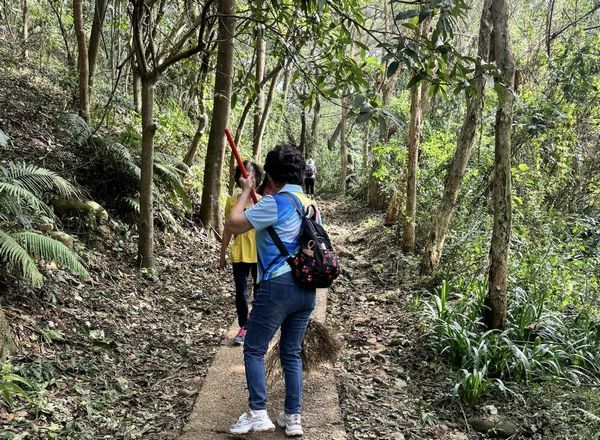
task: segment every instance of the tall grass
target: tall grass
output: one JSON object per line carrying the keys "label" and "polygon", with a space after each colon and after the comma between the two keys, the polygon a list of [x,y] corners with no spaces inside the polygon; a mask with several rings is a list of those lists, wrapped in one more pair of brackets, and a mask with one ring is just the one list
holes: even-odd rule
{"label": "tall grass", "polygon": [[424,300],[428,326],[428,336],[434,351],[443,356],[451,367],[457,371],[453,393],[471,405],[495,388],[505,393],[512,393],[507,383],[537,381],[553,378],[578,384],[583,381],[600,380],[600,324],[598,316],[590,305],[569,310],[558,310],[558,305],[548,300],[542,292],[516,287],[512,289],[508,309],[508,326],[502,331],[486,330],[480,318],[488,285],[480,280],[457,280],[453,283],[444,281],[431,297]]}

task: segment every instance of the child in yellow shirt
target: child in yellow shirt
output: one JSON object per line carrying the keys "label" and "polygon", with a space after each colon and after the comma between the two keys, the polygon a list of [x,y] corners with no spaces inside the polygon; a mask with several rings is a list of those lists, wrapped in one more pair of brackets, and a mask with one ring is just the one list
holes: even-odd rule
{"label": "child in yellow shirt", "polygon": [[[248,275],[252,274],[253,285],[256,286],[257,282],[257,256],[255,234],[254,230],[249,231],[235,236],[230,252],[230,258],[234,278],[236,293],[236,307],[238,322],[240,328],[233,341],[240,345],[244,342],[249,311],[247,302],[248,284]],[[262,182],[264,177],[264,171],[258,164],[248,161],[244,161],[244,166],[253,180],[255,192],[258,184]],[[220,256],[219,268],[223,271],[227,265],[226,258],[226,252],[232,237],[232,233],[225,229],[223,235]],[[225,207],[225,218],[228,218],[231,210],[237,202],[239,196],[232,196],[228,198]],[[237,184],[241,176],[240,168],[236,168],[234,177]],[[245,208],[250,208],[250,204]]]}

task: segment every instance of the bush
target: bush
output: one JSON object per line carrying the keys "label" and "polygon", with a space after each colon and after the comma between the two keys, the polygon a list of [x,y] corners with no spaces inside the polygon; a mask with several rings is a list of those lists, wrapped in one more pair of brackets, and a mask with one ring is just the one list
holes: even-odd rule
{"label": "bush", "polygon": [[427,334],[435,353],[441,354],[452,368],[459,371],[453,392],[471,405],[495,387],[505,393],[510,391],[505,385],[505,381],[520,382],[557,378],[579,384],[582,380],[600,380],[600,324],[590,305],[575,313],[554,311],[543,295],[515,286],[509,304],[507,329],[500,331],[486,331],[480,318],[487,290],[486,283],[479,280],[465,281],[457,280],[455,285],[445,282],[429,300],[425,301],[428,330]]}
{"label": "bush", "polygon": [[43,283],[43,276],[37,267],[35,259],[55,261],[78,275],[88,276],[87,272],[75,254],[61,242],[33,230],[37,226],[44,224],[52,228],[54,220],[53,210],[43,201],[43,197],[53,193],[65,197],[72,197],[77,194],[71,184],[56,174],[46,169],[22,163],[10,163],[4,167],[0,167],[0,261],[5,263],[4,270],[17,274],[37,288]]}

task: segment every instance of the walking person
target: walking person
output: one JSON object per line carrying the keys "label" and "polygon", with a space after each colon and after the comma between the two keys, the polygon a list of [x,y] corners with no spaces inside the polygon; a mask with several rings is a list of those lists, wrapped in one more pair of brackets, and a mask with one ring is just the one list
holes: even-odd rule
{"label": "walking person", "polygon": [[[233,341],[240,345],[244,343],[249,312],[248,307],[248,276],[252,275],[252,285],[256,286],[258,282],[257,273],[257,255],[255,233],[254,229],[234,236],[230,252],[230,257],[236,292],[236,307],[239,329]],[[254,188],[256,190],[256,182],[261,182],[264,177],[264,172],[260,166],[253,162],[245,161],[244,166],[248,172]],[[223,234],[220,255],[219,267],[223,271],[227,266],[226,253],[233,235],[229,230],[225,229]],[[239,196],[232,196],[227,199],[225,210],[225,218],[227,218],[239,199]],[[241,170],[237,166],[234,177],[239,187],[239,180],[241,176]],[[245,210],[253,204],[248,199],[244,205]]]}
{"label": "walking person", "polygon": [[299,286],[292,275],[290,267],[270,236],[268,228],[272,228],[292,255],[298,250],[300,243],[301,219],[293,203],[306,206],[312,202],[301,191],[306,164],[302,155],[293,145],[280,145],[266,155],[265,170],[274,194],[264,197],[253,207],[243,211],[250,196],[251,180],[241,179],[242,194],[231,211],[226,227],[237,235],[255,228],[258,257],[258,264],[260,284],[253,304],[244,345],[244,360],[249,398],[249,411],[241,415],[236,423],[231,426],[230,433],[242,434],[254,431],[273,431],[275,427],[267,412],[267,395],[264,358],[270,342],[277,330],[281,327],[280,354],[285,383],[285,409],[277,416],[277,422],[289,436],[303,435],[301,422],[302,374],[301,346],[311,313],[315,307],[316,289],[306,289]]}
{"label": "walking person", "polygon": [[314,188],[316,176],[316,167],[313,159],[309,158],[306,163],[306,168],[304,181],[305,185],[306,193],[308,195],[314,196]]}

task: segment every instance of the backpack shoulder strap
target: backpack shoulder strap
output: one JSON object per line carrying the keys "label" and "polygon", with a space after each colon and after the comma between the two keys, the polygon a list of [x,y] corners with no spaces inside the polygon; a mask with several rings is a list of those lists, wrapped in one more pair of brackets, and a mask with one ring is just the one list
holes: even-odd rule
{"label": "backpack shoulder strap", "polygon": [[289,253],[287,249],[276,232],[273,226],[270,226],[266,228],[266,229],[272,240],[277,247],[283,257],[285,257],[289,256]]}
{"label": "backpack shoulder strap", "polygon": [[[289,252],[278,235],[273,226],[268,226],[266,230],[273,242],[277,247],[283,257],[287,257],[290,255]],[[293,195],[287,192],[279,193],[289,199],[296,212],[300,215],[301,219],[304,219],[305,215],[302,210],[299,209],[297,204],[296,199]],[[275,197],[278,194],[274,194]]]}
{"label": "backpack shoulder strap", "polygon": [[289,199],[292,205],[295,209],[298,214],[303,218],[306,216],[304,206],[297,197],[292,194],[288,192],[281,192],[282,195]]}

